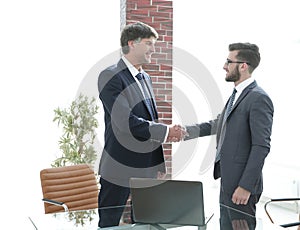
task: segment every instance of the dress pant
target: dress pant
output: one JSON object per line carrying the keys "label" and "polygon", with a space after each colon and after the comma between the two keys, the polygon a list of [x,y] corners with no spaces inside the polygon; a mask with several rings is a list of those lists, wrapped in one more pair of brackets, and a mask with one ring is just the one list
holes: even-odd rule
{"label": "dress pant", "polygon": [[256,203],[259,201],[260,195],[251,195],[248,201],[247,205],[238,205],[234,204],[231,200],[232,196],[230,193],[230,195],[226,193],[221,190],[220,195],[220,229],[223,230],[232,230],[245,229],[254,230],[256,226]]}
{"label": "dress pant", "polygon": [[117,185],[110,182],[102,178],[100,178],[101,189],[100,190],[98,198],[98,205],[99,221],[98,226],[102,228],[106,227],[117,226],[118,226],[123,212],[129,196],[130,190],[130,188]]}

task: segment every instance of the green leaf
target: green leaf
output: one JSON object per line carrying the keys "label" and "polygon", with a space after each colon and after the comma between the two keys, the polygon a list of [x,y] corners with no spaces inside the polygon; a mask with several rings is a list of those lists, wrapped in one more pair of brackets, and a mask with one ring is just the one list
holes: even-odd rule
{"label": "green leaf", "polygon": [[56,122],[63,132],[58,142],[59,148],[62,152],[62,157],[57,159],[52,163],[53,167],[58,167],[63,166],[67,164],[69,165],[81,163],[93,163],[97,158],[97,152],[94,148],[93,144],[96,137],[96,128],[98,128],[98,121],[96,117],[99,107],[96,103],[96,99],[94,97],[90,98],[81,94],[72,102],[71,101],[71,105],[67,108],[60,109],[59,107],[54,110],[54,117],[53,122]]}

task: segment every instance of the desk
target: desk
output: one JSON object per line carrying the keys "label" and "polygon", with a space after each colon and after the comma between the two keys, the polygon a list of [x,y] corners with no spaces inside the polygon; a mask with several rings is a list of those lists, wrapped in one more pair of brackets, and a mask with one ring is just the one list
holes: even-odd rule
{"label": "desk", "polygon": [[[98,229],[98,210],[97,209],[93,210],[90,210],[90,219],[85,219],[84,224],[78,223],[76,225],[76,219],[73,218],[83,212],[77,211],[66,213],[48,214],[30,215],[28,221],[32,221],[32,229],[47,230],[87,230],[91,229],[96,230]],[[219,208],[214,214],[205,227],[199,228],[195,226],[185,226],[163,225],[158,225],[161,227],[155,227],[155,225],[145,224],[123,224],[119,226],[115,227],[105,228],[108,230],[160,230],[164,227],[170,229],[183,230],[220,230],[219,221]],[[256,218],[256,226],[255,230],[284,229],[280,227],[275,225],[274,225],[269,222],[264,222],[261,218]],[[243,226],[243,215],[240,215],[241,218],[235,222],[236,226]],[[247,230],[247,228],[238,227],[234,230]],[[246,219],[249,220],[249,216],[246,216]]]}

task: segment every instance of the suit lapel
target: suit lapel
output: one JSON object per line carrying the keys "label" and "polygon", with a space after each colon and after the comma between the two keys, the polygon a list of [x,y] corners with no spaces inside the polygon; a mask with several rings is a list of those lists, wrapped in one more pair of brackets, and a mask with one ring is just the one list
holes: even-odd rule
{"label": "suit lapel", "polygon": [[[238,98],[237,100],[233,106],[231,111],[228,115],[226,119],[227,120],[229,117],[233,112],[236,108],[246,96],[251,90],[257,86],[257,84],[255,80],[253,83],[252,83],[244,89],[242,93]],[[226,108],[227,105],[229,100],[228,100],[220,116],[219,123],[218,127],[219,127],[218,131],[217,132],[217,139],[222,129],[226,122],[227,121],[224,121],[223,121]]]}
{"label": "suit lapel", "polygon": [[122,59],[120,59],[120,61],[118,63],[118,67],[121,73],[121,70],[123,74],[122,75],[127,78],[127,79],[130,83],[131,87],[133,87],[138,95],[139,99],[139,101],[142,101],[145,107],[150,115],[154,112],[155,118],[156,119],[158,118],[158,114],[156,108],[156,104],[154,98],[154,94],[150,81],[151,81],[149,75],[146,73],[145,72],[143,73],[146,79],[146,85],[149,91],[152,102],[154,106],[154,110],[151,114],[151,111],[149,111],[148,106],[147,106],[140,88],[139,87],[134,78],[130,72],[128,68]]}
{"label": "suit lapel", "polygon": [[230,112],[229,116],[233,111],[240,103],[252,89],[256,87],[257,85],[256,81],[253,82],[243,90],[243,91],[237,100],[232,108],[231,113]]}
{"label": "suit lapel", "polygon": [[131,74],[128,68],[122,59],[120,59],[120,61],[118,63],[119,72],[122,73],[122,78],[126,78],[127,84],[134,88],[135,91],[138,95],[141,102],[144,98],[142,93],[134,78]]}

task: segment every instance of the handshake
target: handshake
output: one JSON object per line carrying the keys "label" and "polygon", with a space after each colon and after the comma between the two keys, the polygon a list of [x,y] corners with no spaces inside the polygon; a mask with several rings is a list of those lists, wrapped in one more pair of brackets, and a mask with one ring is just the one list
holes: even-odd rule
{"label": "handshake", "polygon": [[186,127],[184,127],[180,125],[174,125],[169,127],[169,131],[168,136],[166,141],[169,142],[178,142],[182,140],[186,137],[188,136],[188,134],[185,128]]}

